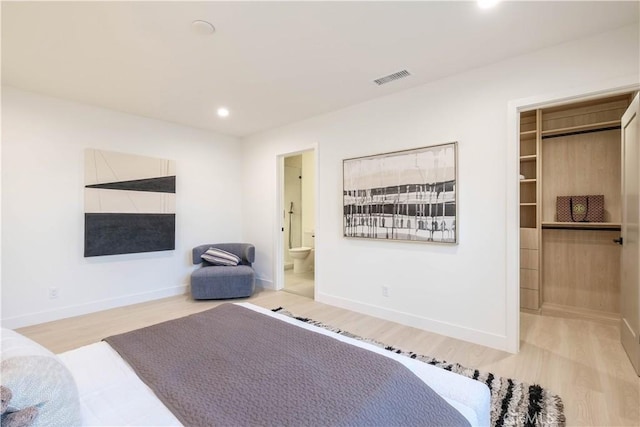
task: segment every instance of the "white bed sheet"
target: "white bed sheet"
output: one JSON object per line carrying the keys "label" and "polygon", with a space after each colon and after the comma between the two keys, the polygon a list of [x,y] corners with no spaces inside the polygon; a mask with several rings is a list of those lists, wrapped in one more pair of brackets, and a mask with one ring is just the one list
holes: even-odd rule
{"label": "white bed sheet", "polygon": [[[79,390],[84,424],[92,426],[177,426],[182,425],[156,396],[150,388],[138,377],[130,366],[106,342],[100,342],[69,351],[58,355],[75,377]],[[462,376],[345,336],[338,335],[314,326],[248,303],[237,303],[242,306],[289,323],[377,353],[400,362],[413,372],[444,398],[475,426],[486,426],[490,424],[490,395],[488,387],[481,383]]]}
{"label": "white bed sheet", "polygon": [[127,362],[110,346],[104,342],[99,342],[57,355],[70,370],[76,381],[79,392],[83,424],[87,426],[182,426],[180,422],[164,404],[159,400],[151,389],[140,379]]}

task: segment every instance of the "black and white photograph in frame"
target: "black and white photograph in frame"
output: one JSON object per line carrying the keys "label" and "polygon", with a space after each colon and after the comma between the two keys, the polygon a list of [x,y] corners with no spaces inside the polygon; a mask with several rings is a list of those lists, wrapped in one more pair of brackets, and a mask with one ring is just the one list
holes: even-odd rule
{"label": "black and white photograph in frame", "polygon": [[347,237],[402,241],[429,242],[454,244],[458,242],[457,233],[457,141],[444,144],[343,160],[343,235]]}

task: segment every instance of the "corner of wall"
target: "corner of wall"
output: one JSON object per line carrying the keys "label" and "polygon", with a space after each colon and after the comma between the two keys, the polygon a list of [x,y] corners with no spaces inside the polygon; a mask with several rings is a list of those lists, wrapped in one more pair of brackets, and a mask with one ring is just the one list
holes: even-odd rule
{"label": "corner of wall", "polygon": [[259,278],[256,278],[255,281],[256,286],[262,289],[275,291],[276,289],[275,285],[272,280],[268,280]]}

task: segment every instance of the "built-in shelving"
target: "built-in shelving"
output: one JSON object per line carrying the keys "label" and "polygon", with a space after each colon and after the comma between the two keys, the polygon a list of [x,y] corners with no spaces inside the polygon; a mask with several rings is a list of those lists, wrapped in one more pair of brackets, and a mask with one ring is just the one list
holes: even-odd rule
{"label": "built-in shelving", "polygon": [[519,188],[520,194],[520,307],[535,313],[539,308],[539,267],[540,263],[538,246],[540,230],[538,226],[540,206],[539,201],[540,184],[539,144],[540,115],[537,110],[520,113],[520,139],[519,143],[520,155],[519,167],[521,176]]}
{"label": "built-in shelving", "polygon": [[[543,313],[553,311],[588,318],[603,317],[602,312],[614,319],[620,308],[620,245],[613,242],[620,238],[621,222],[621,165],[620,120],[630,101],[629,93],[608,97],[540,109],[539,143],[536,163],[541,166],[536,175],[523,173],[526,178],[537,178],[541,191],[536,200],[539,213],[536,225],[540,231],[538,246],[541,254],[539,269],[539,306]],[[557,222],[557,197],[572,195],[604,195],[603,222]],[[518,186],[525,195],[531,184],[523,184]],[[519,161],[520,167],[529,164]],[[521,213],[531,208],[520,208]]]}
{"label": "built-in shelving", "polygon": [[[619,312],[620,246],[613,241],[620,237],[621,222],[621,167],[620,134],[621,118],[630,102],[629,93],[561,105],[520,113],[519,154],[520,181],[519,190],[520,212],[520,288],[521,308],[533,312],[543,309],[575,313],[586,317]],[[578,222],[558,222],[556,204],[558,196],[603,194],[605,201],[603,222],[594,223]]]}

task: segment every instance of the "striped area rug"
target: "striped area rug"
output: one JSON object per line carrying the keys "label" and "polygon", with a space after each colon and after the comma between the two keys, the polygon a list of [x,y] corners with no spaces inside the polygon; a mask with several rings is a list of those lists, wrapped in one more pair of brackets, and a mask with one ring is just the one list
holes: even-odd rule
{"label": "striped area rug", "polygon": [[342,330],[308,318],[295,316],[281,307],[271,310],[273,311],[331,331],[346,336],[381,347],[393,352],[448,370],[484,383],[489,387],[491,394],[491,417],[492,425],[497,427],[504,426],[565,426],[566,422],[563,403],[560,397],[553,394],[548,390],[536,384],[530,384],[514,379],[501,377],[491,373],[465,367],[457,363],[450,363],[427,356],[389,346],[371,339],[361,337]]}

